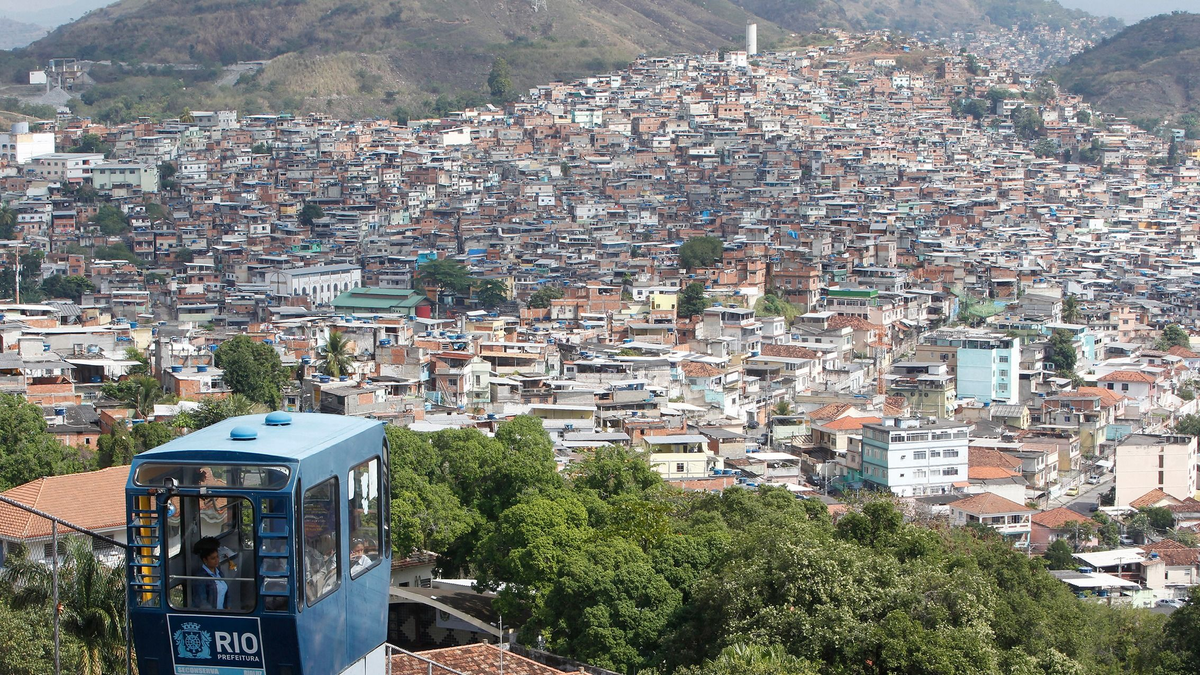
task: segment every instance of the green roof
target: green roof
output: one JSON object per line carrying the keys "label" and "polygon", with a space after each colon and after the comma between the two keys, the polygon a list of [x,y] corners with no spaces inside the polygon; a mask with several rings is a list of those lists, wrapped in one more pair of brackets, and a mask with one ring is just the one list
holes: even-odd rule
{"label": "green roof", "polygon": [[332,303],[334,307],[340,311],[387,311],[410,310],[427,301],[427,297],[421,292],[410,289],[366,288],[356,288],[342,293]]}

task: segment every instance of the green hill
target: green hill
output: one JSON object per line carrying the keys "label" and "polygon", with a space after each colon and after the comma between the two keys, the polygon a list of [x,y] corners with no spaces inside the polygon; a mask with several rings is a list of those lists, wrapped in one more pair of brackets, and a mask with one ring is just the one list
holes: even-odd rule
{"label": "green hill", "polygon": [[1066,64],[1052,71],[1051,76],[1070,92],[1078,94],[1104,111],[1142,119],[1176,119],[1186,114],[1200,112],[1200,15],[1188,13],[1155,16],[1132,26],[1074,57]]}
{"label": "green hill", "polygon": [[[22,68],[49,58],[67,56],[115,63],[88,72],[98,85],[84,93],[81,111],[106,122],[121,122],[143,115],[177,114],[184,107],[234,107],[244,110],[318,111],[349,116],[400,114],[424,115],[480,101],[489,94],[488,74],[500,56],[510,65],[513,94],[535,84],[622,67],[640,53],[694,52],[717,47],[742,45],[746,20],[759,22],[759,47],[798,41],[794,34],[828,26],[861,29],[886,27],[934,33],[1038,22],[1078,29],[1080,22],[1092,27],[1096,20],[1047,0],[516,0],[510,3],[493,0],[123,0],[61,27],[7,60]],[[240,73],[220,70],[231,63],[270,60],[262,70]]]}

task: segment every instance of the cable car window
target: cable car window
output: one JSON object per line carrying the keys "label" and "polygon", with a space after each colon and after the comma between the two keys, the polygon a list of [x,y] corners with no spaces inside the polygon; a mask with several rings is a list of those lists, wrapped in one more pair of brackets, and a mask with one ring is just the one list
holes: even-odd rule
{"label": "cable car window", "polygon": [[379,543],[382,538],[380,511],[380,490],[379,473],[380,461],[376,458],[350,469],[349,478],[350,555],[351,577],[355,578],[378,564],[382,558]]}
{"label": "cable car window", "polygon": [[175,496],[167,504],[168,598],[171,607],[178,610],[202,610],[219,612],[246,613],[254,610],[257,601],[255,585],[256,553],[253,521],[254,514],[250,499],[234,496]]}
{"label": "cable car window", "polygon": [[311,606],[337,589],[340,584],[340,570],[339,539],[340,521],[337,478],[333,477],[305,491],[303,503],[305,593],[307,604]]}
{"label": "cable car window", "polygon": [[174,479],[176,487],[221,489],[229,487],[250,488],[264,490],[276,490],[284,488],[289,481],[290,469],[285,466],[237,465],[187,465],[164,463],[146,463],[139,466],[134,477],[134,482],[139,486],[155,487],[167,485],[170,480]]}

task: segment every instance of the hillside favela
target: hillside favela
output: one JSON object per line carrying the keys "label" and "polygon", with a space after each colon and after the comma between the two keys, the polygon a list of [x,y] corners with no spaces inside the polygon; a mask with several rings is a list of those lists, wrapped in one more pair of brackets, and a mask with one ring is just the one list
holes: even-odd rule
{"label": "hillside favela", "polygon": [[0,675],[1200,675],[1200,17],[1187,6],[1016,0],[680,0],[467,2],[463,0],[148,0],[0,3],[0,241]]}

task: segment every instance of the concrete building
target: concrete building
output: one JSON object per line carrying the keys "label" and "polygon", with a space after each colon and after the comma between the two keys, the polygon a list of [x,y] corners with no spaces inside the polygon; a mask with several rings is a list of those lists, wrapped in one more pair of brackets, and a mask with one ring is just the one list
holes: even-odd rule
{"label": "concrete building", "polygon": [[932,363],[900,362],[893,365],[892,374],[883,376],[887,382],[886,393],[890,396],[900,396],[905,398],[914,414],[942,418],[952,418],[956,405],[955,378],[949,374],[948,364],[938,362]]}
{"label": "concrete building", "polygon": [[950,505],[951,523],[958,526],[976,523],[990,527],[999,533],[1016,548],[1027,549],[1030,545],[1030,538],[1032,527],[1031,519],[1036,510],[991,493],[983,493],[954,502]]}
{"label": "concrete building", "polygon": [[30,132],[28,122],[13,123],[9,134],[0,134],[0,159],[5,160],[12,164],[25,164],[34,158],[55,153],[55,136],[53,132]]}
{"label": "concrete building", "polygon": [[677,435],[643,436],[643,442],[648,450],[650,465],[666,479],[670,480],[702,478],[711,476],[715,471],[724,470],[724,458],[710,451],[708,439],[701,434],[675,434]]}
{"label": "concrete building", "polygon": [[957,485],[965,485],[968,478],[968,449],[969,427],[962,423],[914,418],[889,418],[878,424],[865,424],[862,428],[862,450],[863,480],[903,497],[952,493]]}
{"label": "concrete building", "polygon": [[972,330],[944,329],[926,335],[916,349],[918,362],[941,362],[947,364],[951,375],[955,375],[958,398],[974,398],[984,403],[1002,403],[1015,404],[1019,402],[1019,377],[1018,366],[1020,359],[1019,339],[999,333]]}
{"label": "concrete building", "polygon": [[746,52],[748,56],[753,56],[758,53],[757,46],[757,24],[753,22],[748,22],[746,28]]}
{"label": "concrete building", "polygon": [[27,170],[39,179],[59,181],[80,181],[90,177],[94,166],[104,163],[105,159],[103,153],[52,153],[34,158],[29,164]]}
{"label": "concrete building", "polygon": [[159,191],[159,171],[155,164],[141,163],[112,162],[94,165],[91,170],[93,185],[97,191],[104,192],[111,191],[115,189],[125,189],[153,193]]}
{"label": "concrete building", "polygon": [[339,295],[362,285],[362,269],[356,265],[338,264],[273,270],[266,273],[265,280],[272,294],[282,297],[306,297],[316,305],[332,303]]}
{"label": "concrete building", "polygon": [[1116,506],[1127,506],[1135,500],[1157,488],[1177,499],[1183,500],[1195,496],[1197,488],[1198,454],[1196,437],[1181,435],[1166,435],[1132,434],[1117,445],[1115,459],[1115,471]]}

